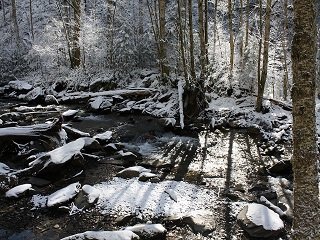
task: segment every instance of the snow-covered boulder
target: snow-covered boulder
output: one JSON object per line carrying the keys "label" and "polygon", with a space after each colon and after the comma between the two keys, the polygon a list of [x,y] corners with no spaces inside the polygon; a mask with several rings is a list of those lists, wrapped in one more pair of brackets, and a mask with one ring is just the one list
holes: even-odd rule
{"label": "snow-covered boulder", "polygon": [[215,230],[216,226],[215,218],[214,218],[213,214],[209,211],[202,211],[198,210],[200,211],[194,211],[190,212],[187,216],[183,217],[183,222],[189,225],[191,229],[192,229],[194,233],[199,233],[203,235],[207,235]]}
{"label": "snow-covered boulder", "polygon": [[81,186],[82,185],[78,182],[71,184],[70,185],[55,192],[48,196],[47,205],[49,207],[57,206],[65,203],[72,199],[79,193]]}
{"label": "snow-covered boulder", "polygon": [[8,86],[9,89],[12,90],[19,92],[25,92],[25,93],[31,90],[32,89],[32,85],[31,85],[25,81],[16,80],[14,81],[10,81],[7,86]]}
{"label": "snow-covered boulder", "polygon": [[85,132],[83,132],[75,128],[65,125],[62,126],[62,127],[66,132],[68,136],[68,139],[77,139],[83,137],[90,137],[90,134]]}
{"label": "snow-covered boulder", "polygon": [[148,181],[149,179],[151,182],[152,178],[154,180],[157,178],[160,180],[156,174],[149,172],[142,172],[141,174],[140,172],[139,179],[137,180],[144,182]]}
{"label": "snow-covered boulder", "polygon": [[149,169],[147,169],[141,166],[135,166],[131,167],[124,169],[116,174],[117,177],[119,177],[127,179],[135,177],[139,177],[141,173],[146,172],[151,172],[151,170]]}
{"label": "snow-covered boulder", "polygon": [[140,239],[138,235],[137,235],[131,231],[127,230],[123,230],[119,231],[89,231],[82,233],[81,233],[66,237],[60,240],[84,240],[88,239],[95,240],[136,240]]}
{"label": "snow-covered boulder", "polygon": [[72,109],[68,110],[62,113],[62,116],[65,121],[68,121],[74,118],[79,111],[80,110],[75,110]]}
{"label": "snow-covered boulder", "polygon": [[89,100],[89,106],[90,106],[92,110],[103,110],[110,109],[112,107],[113,103],[113,99],[111,98],[107,98],[102,96],[98,96],[98,97],[93,98]]}
{"label": "snow-covered boulder", "polygon": [[85,209],[89,207],[97,201],[100,195],[100,190],[99,190],[96,188],[89,185],[84,185],[81,190],[79,194],[77,196],[75,200],[75,205],[76,205],[78,209]]}
{"label": "snow-covered boulder", "polygon": [[58,106],[59,102],[55,96],[53,95],[49,94],[45,96],[45,100],[44,100],[46,104],[57,104]]}
{"label": "snow-covered boulder", "polygon": [[44,91],[41,87],[37,87],[35,88],[30,91],[24,96],[24,100],[28,102],[38,103],[43,102],[45,98],[44,95]]}
{"label": "snow-covered boulder", "polygon": [[4,175],[10,172],[11,171],[10,167],[5,164],[0,162],[0,175]]}
{"label": "snow-covered boulder", "polygon": [[34,168],[37,173],[37,176],[43,177],[49,180],[52,179],[56,179],[62,176],[73,174],[80,169],[82,169],[84,164],[84,159],[81,152],[85,147],[91,149],[92,145],[99,144],[93,139],[88,137],[84,137],[68,143],[45,154],[40,156],[33,161],[29,163],[30,167]]}
{"label": "snow-covered boulder", "polygon": [[105,132],[98,134],[92,137],[95,139],[99,141],[100,142],[107,142],[112,139],[112,131],[105,131]]}
{"label": "snow-covered boulder", "polygon": [[159,240],[164,239],[166,238],[166,234],[167,230],[160,224],[137,224],[137,225],[126,227],[125,230],[127,230],[131,231],[135,233],[144,239],[155,239]]}
{"label": "snow-covered boulder", "polygon": [[239,223],[242,227],[250,236],[260,238],[271,238],[279,236],[282,232],[284,228],[284,224],[277,213],[271,210],[264,205],[255,203],[250,204],[245,206],[240,212],[237,217]]}
{"label": "snow-covered boulder", "polygon": [[5,193],[5,196],[9,198],[17,198],[24,194],[26,191],[33,190],[31,184],[21,184],[23,185],[19,185],[9,190]]}

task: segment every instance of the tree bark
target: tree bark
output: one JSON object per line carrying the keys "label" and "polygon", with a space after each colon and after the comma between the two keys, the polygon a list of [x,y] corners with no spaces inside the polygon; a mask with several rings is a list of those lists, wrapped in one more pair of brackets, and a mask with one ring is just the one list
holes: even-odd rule
{"label": "tree bark", "polygon": [[34,40],[34,36],[33,21],[33,17],[32,4],[32,0],[29,0],[29,6],[30,22],[30,30],[32,38],[32,40]]}
{"label": "tree bark", "polygon": [[179,35],[180,49],[181,59],[184,76],[186,81],[188,81],[187,69],[186,66],[185,49],[184,35],[182,25],[181,9],[181,5],[180,0],[177,0],[178,9],[177,7],[178,15],[178,23]]}
{"label": "tree bark", "polygon": [[[269,46],[270,30],[271,25],[270,24],[271,12],[271,8],[272,0],[267,0],[266,14],[265,21],[265,31],[264,35],[263,54],[263,62],[261,76],[258,80],[258,91],[256,105],[256,109],[257,113],[262,111],[262,106],[264,90],[267,77],[268,63]],[[258,71],[260,71],[259,68]]]}
{"label": "tree bark", "polygon": [[233,30],[232,13],[232,4],[231,0],[228,0],[228,20],[229,36],[230,54],[230,76],[232,76],[234,63],[234,37]]}
{"label": "tree bark", "polygon": [[158,0],[159,6],[159,52],[160,50],[159,55],[160,59],[158,60],[160,61],[161,73],[162,79],[165,80],[169,75],[169,67],[167,63],[166,43],[166,27],[165,29],[166,21],[165,15],[166,11],[166,0]]}
{"label": "tree bark", "polygon": [[282,40],[283,58],[284,71],[283,86],[283,93],[284,99],[286,102],[288,95],[288,77],[287,50],[287,41],[288,23],[288,0],[284,0],[284,6],[283,4],[284,10],[284,14],[283,29]]}
{"label": "tree bark", "polygon": [[80,40],[80,34],[81,14],[81,10],[80,1],[82,0],[72,0],[72,5],[74,12],[74,24],[73,29],[72,48],[72,55],[71,68],[76,68],[80,67],[81,63],[81,59]]}
{"label": "tree bark", "polygon": [[4,1],[6,0],[1,0],[1,4],[3,15],[4,26],[6,23],[6,14],[5,5]]}
{"label": "tree bark", "polygon": [[12,10],[11,15],[13,24],[14,38],[19,52],[20,46],[20,39],[19,28],[17,18],[16,1],[17,0],[11,0]]}
{"label": "tree bark", "polygon": [[204,80],[203,79],[206,73],[206,51],[205,36],[204,17],[204,13],[203,15],[204,9],[203,0],[198,0],[198,20],[199,30],[200,48],[200,67],[201,65],[200,79]]}
{"label": "tree bark", "polygon": [[246,29],[245,33],[246,31],[245,36],[245,47],[249,46],[248,45],[249,35],[249,22],[250,6],[250,0],[247,0],[246,3]]}
{"label": "tree bark", "polygon": [[316,42],[315,0],[293,0],[294,14],[294,36],[292,44],[292,54],[293,86],[292,90],[293,112],[293,161],[294,183],[294,205],[293,236],[293,240],[312,239],[320,239],[320,215],[318,162],[319,157],[316,139],[315,104],[316,55],[317,50]]}
{"label": "tree bark", "polygon": [[193,6],[192,2],[193,2],[192,0],[188,0],[188,15],[189,21],[188,19],[189,31],[189,40],[190,44],[189,48],[190,54],[190,69],[191,81],[195,81],[196,77],[195,70],[194,50],[194,45],[193,28],[193,11],[192,6]]}

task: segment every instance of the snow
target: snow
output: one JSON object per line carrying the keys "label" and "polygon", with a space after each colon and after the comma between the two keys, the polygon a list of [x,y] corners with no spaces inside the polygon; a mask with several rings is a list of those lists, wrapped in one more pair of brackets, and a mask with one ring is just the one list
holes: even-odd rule
{"label": "snow", "polygon": [[93,137],[94,138],[100,140],[106,140],[104,141],[109,140],[112,138],[112,131],[105,131],[104,133],[98,134]]}
{"label": "snow", "polygon": [[[195,185],[184,182],[170,181],[163,181],[159,183],[141,182],[134,178],[128,180],[116,177],[113,180],[94,185],[94,187],[100,190],[100,196],[96,206],[100,210],[102,214],[109,214],[120,215],[133,214],[139,212],[145,219],[163,216],[163,217],[181,214],[187,215],[190,211],[197,210],[204,210],[215,204],[216,196],[213,192]],[[179,196],[179,202],[172,201],[169,195],[165,191],[169,189],[174,190]]]}
{"label": "snow", "polygon": [[98,96],[98,97],[91,99],[90,100],[90,105],[92,109],[98,110],[100,107],[104,99],[102,96]]}
{"label": "snow", "polygon": [[128,230],[138,234],[139,233],[145,233],[149,234],[160,233],[165,233],[166,231],[162,224],[137,224],[137,225],[126,227],[125,230]]}
{"label": "snow", "polygon": [[10,167],[5,164],[1,162],[0,163],[0,175],[4,175],[10,172],[11,171]]}
{"label": "snow", "polygon": [[128,240],[139,239],[138,235],[137,235],[131,231],[127,230],[122,230],[120,231],[89,231],[82,233],[77,234],[61,239],[62,240],[83,240],[87,239],[104,240]]}
{"label": "snow", "polygon": [[268,200],[263,196],[260,197],[260,202],[267,206],[272,210],[281,216],[284,216],[285,214],[280,208],[276,206]]}
{"label": "snow", "polygon": [[70,200],[77,195],[81,187],[81,184],[78,182],[71,184],[70,185],[55,192],[48,196],[47,205],[49,207],[51,207],[65,202]]}
{"label": "snow", "polygon": [[174,190],[170,189],[165,190],[166,194],[167,192],[168,194],[171,198],[173,200],[176,202],[178,201],[177,195]]}
{"label": "snow", "polygon": [[176,122],[177,121],[173,118],[165,118],[165,125],[167,126],[171,126],[169,125],[174,126],[175,126]]}
{"label": "snow", "polygon": [[284,228],[284,224],[282,220],[280,219],[279,215],[265,206],[260,204],[252,203],[248,205],[248,210],[246,214],[247,218],[253,222],[255,224],[259,226],[263,226],[264,229],[268,230],[272,230],[276,231],[281,229]]}
{"label": "snow", "polygon": [[70,117],[76,115],[79,111],[80,110],[75,110],[69,109],[71,110],[68,110],[62,113],[62,116],[65,117]]}
{"label": "snow", "polygon": [[37,195],[33,195],[31,199],[31,204],[32,202],[33,206],[32,210],[39,208],[43,208],[46,207],[47,202],[48,198],[47,196],[43,196],[39,194],[35,194]]}
{"label": "snow", "polygon": [[11,197],[18,198],[20,195],[28,190],[33,190],[31,184],[21,184],[23,185],[19,185],[9,190],[5,193],[5,196],[11,198]]}
{"label": "snow", "polygon": [[16,90],[30,90],[32,89],[32,85],[31,85],[28,83],[24,81],[16,80],[14,81],[10,81],[8,84],[8,86]]}
{"label": "snow", "polygon": [[88,202],[91,203],[95,202],[98,197],[99,199],[100,194],[100,190],[99,190],[96,188],[89,185],[84,185],[82,188],[82,189],[88,196]]}

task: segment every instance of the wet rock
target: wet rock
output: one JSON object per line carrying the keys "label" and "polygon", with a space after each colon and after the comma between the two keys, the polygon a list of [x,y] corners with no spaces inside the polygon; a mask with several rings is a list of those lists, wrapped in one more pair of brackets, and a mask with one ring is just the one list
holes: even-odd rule
{"label": "wet rock", "polygon": [[283,160],[285,161],[280,161],[275,164],[268,169],[268,170],[271,174],[279,176],[280,175],[288,175],[292,174],[292,164],[290,160]]}
{"label": "wet rock", "polygon": [[264,197],[269,200],[273,200],[277,199],[277,192],[271,189],[267,189],[269,190],[265,190],[257,193],[257,197],[259,198],[263,196]]}
{"label": "wet rock", "polygon": [[166,239],[166,235],[167,231],[161,224],[137,224],[137,225],[126,227],[125,230],[128,230],[133,232],[143,239],[158,240]]}
{"label": "wet rock", "polygon": [[282,232],[284,228],[284,222],[280,219],[279,215],[265,206],[257,203],[253,203],[244,207],[240,212],[237,217],[237,219],[241,227],[252,237],[260,238],[265,239],[269,239],[274,237],[278,237]]}
{"label": "wet rock", "polygon": [[285,214],[287,219],[287,220],[292,221],[293,219],[293,192],[290,190],[286,189],[283,191],[283,195],[279,196],[278,201],[278,205]]}
{"label": "wet rock", "polygon": [[269,183],[267,182],[259,181],[247,190],[250,192],[262,192],[269,189]]}
{"label": "wet rock", "polygon": [[8,125],[9,122],[13,122],[22,121],[25,119],[25,115],[17,112],[8,112],[10,113],[5,113],[1,115],[0,114],[0,119]]}
{"label": "wet rock", "polygon": [[151,172],[151,170],[140,166],[133,166],[135,167],[130,167],[125,169],[121,171],[116,174],[117,177],[125,178],[127,179],[135,177],[139,177],[141,173],[146,172]]}
{"label": "wet rock", "polygon": [[28,182],[33,185],[38,187],[42,187],[47,186],[52,183],[50,182],[52,181],[47,180],[43,178],[35,177],[31,177]]}
{"label": "wet rock", "polygon": [[102,148],[107,152],[105,153],[111,154],[109,153],[114,153],[119,150],[118,149],[118,148],[116,144],[114,143],[110,143],[106,145]]}

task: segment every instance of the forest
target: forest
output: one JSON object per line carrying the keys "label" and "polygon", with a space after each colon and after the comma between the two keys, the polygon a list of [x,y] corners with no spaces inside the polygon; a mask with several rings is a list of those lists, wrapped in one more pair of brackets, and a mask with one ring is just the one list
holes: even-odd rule
{"label": "forest", "polygon": [[256,239],[285,240],[320,239],[320,184],[319,180],[320,106],[320,0],[11,0],[0,0],[0,239],[10,240],[31,239],[162,240]]}

